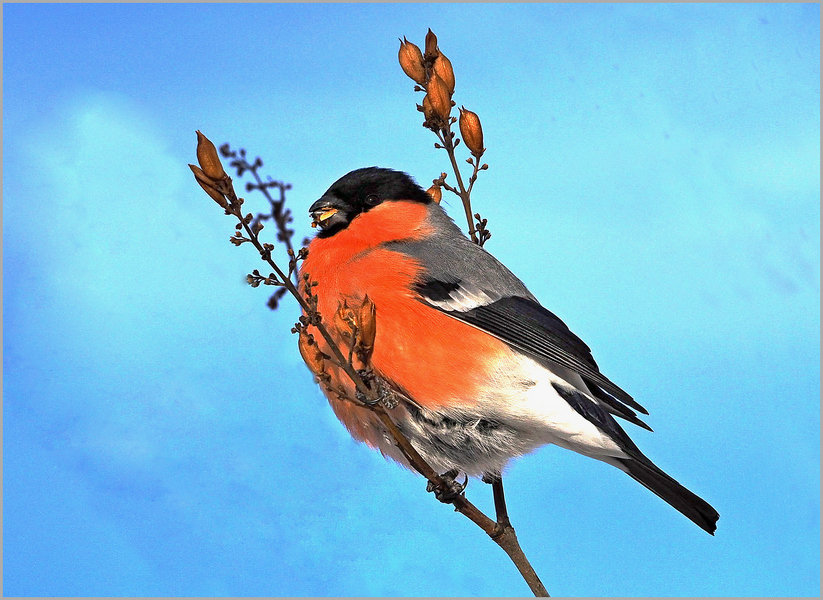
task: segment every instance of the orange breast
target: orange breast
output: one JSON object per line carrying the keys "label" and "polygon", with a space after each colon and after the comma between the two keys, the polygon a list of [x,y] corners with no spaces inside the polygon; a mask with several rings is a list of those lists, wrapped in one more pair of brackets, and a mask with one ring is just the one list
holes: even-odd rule
{"label": "orange breast", "polygon": [[[404,390],[418,404],[429,409],[474,402],[488,371],[497,360],[510,352],[504,343],[417,300],[412,289],[421,272],[421,267],[414,258],[381,247],[381,243],[392,240],[425,238],[430,232],[426,223],[426,205],[408,202],[392,202],[377,207],[353,220],[348,228],[327,239],[315,239],[309,247],[309,255],[302,268],[318,285],[314,288],[319,300],[319,309],[327,326],[340,300],[345,298],[350,305],[358,306],[366,294],[375,303],[377,328],[372,365],[379,374]],[[359,413],[343,407],[334,407],[338,417],[345,421],[344,413]]]}

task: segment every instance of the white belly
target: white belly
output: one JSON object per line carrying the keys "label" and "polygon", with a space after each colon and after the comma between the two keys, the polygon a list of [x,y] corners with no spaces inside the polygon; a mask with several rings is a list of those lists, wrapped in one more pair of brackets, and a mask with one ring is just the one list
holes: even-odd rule
{"label": "white belly", "polygon": [[[555,374],[524,355],[514,355],[511,359],[502,362],[491,372],[477,375],[489,383],[480,397],[457,403],[458,408],[445,411],[428,411],[401,403],[392,413],[401,429],[424,458],[439,472],[455,469],[473,476],[500,473],[509,460],[547,444],[554,444],[614,464],[611,458],[626,456],[614,441],[580,414],[561,397],[552,385],[570,386],[570,379],[578,390],[583,385],[578,376],[560,369]],[[380,449],[386,455],[405,464],[393,442],[384,436]]]}

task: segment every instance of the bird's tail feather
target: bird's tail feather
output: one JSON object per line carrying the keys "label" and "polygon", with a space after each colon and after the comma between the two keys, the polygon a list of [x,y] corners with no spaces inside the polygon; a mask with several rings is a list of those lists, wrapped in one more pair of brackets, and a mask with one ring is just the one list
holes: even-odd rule
{"label": "bird's tail feather", "polygon": [[713,535],[716,529],[716,523],[719,517],[718,512],[705,501],[684,487],[648,460],[639,460],[631,458],[620,461],[629,475],[668,503],[704,530]]}

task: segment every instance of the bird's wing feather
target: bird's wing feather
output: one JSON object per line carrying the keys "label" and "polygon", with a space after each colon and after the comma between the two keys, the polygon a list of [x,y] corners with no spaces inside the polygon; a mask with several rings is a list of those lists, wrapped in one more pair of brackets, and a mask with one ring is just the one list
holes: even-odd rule
{"label": "bird's wing feather", "polygon": [[432,205],[429,218],[433,233],[422,240],[393,242],[388,247],[417,259],[424,270],[415,288],[420,300],[449,315],[483,330],[542,362],[560,365],[579,374],[589,387],[599,388],[595,394],[611,412],[647,428],[628,406],[648,415],[646,410],[629,395],[600,372],[588,346],[568,328],[562,320],[539,304],[523,283],[492,255],[463,236],[457,227],[438,205]]}
{"label": "bird's wing feather", "polygon": [[482,329],[506,342],[519,350],[537,358],[553,362],[577,372],[586,383],[592,383],[632,408],[648,414],[631,396],[600,373],[589,352],[580,351],[582,342],[552,313],[534,301],[523,297],[512,296],[500,299],[485,305],[479,305],[466,311],[444,311],[451,316]]}

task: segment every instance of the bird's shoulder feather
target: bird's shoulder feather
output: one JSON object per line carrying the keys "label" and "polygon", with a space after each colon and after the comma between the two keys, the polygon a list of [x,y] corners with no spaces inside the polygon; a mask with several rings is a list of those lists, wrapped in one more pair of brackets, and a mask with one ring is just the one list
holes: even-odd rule
{"label": "bird's shoulder feather", "polygon": [[468,239],[438,205],[429,205],[428,210],[429,235],[419,239],[390,242],[388,248],[414,258],[421,267],[413,289],[419,300],[455,318],[480,329],[502,340],[515,349],[551,366],[558,365],[578,373],[589,388],[584,391],[594,394],[616,414],[646,427],[629,407],[648,414],[633,398],[601,373],[588,346],[558,317],[540,304],[519,278],[488,252]]}

